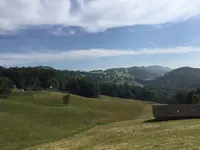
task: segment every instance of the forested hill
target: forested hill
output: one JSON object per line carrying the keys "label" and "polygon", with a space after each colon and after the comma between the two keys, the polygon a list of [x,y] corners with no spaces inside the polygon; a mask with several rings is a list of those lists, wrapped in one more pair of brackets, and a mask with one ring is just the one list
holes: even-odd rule
{"label": "forested hill", "polygon": [[57,70],[47,66],[40,66],[38,67],[24,67],[20,68],[16,67],[10,68],[6,68],[0,67],[0,77],[5,77],[9,78],[16,87],[21,89],[30,90],[47,89],[51,88],[60,90],[64,91],[68,91],[72,93],[87,97],[98,97],[98,95],[105,95],[124,98],[130,98],[142,100],[148,100],[165,103],[169,103],[174,102],[174,96],[177,91],[184,89],[188,90],[192,90],[200,88],[200,69],[195,68],[185,67],[173,70],[172,71],[168,68],[161,67],[157,66],[141,67],[119,68],[110,69],[104,70],[96,70],[87,72],[81,71]]}
{"label": "forested hill", "polygon": [[17,68],[19,67],[6,68],[0,67],[0,77],[6,77],[10,79],[16,87],[20,89],[31,90],[47,89],[51,88],[69,92],[83,96],[90,97],[97,97],[99,94],[111,96],[125,98],[130,98],[142,100],[155,100],[156,94],[149,89],[143,87],[142,82],[148,80],[152,80],[166,72],[165,70],[158,66],[144,67],[119,68],[112,69],[91,71],[89,72],[80,71],[58,70],[52,68],[47,66],[40,66],[36,67],[27,67]]}
{"label": "forested hill", "polygon": [[193,88],[191,89],[199,88],[200,86],[200,69],[197,68],[183,67],[181,68],[180,68],[173,70],[170,72],[154,80],[150,81],[149,81],[147,85],[154,88],[161,88],[175,90],[185,88]]}
{"label": "forested hill", "polygon": [[146,81],[155,79],[158,77],[162,76],[167,73],[171,71],[171,69],[166,67],[157,66],[139,67],[133,66],[135,67],[123,68],[115,68],[104,70],[98,70],[90,71],[89,74],[93,76],[95,78],[97,78],[103,82],[110,82],[120,84],[127,83],[133,85],[141,85]]}
{"label": "forested hill", "polygon": [[160,96],[161,98],[159,99],[166,102],[164,103],[170,103],[168,102],[173,101],[173,97],[175,93],[182,90],[187,91],[196,90],[194,89],[200,88],[200,69],[198,68],[183,67],[170,71],[172,72],[167,73],[163,76],[159,77],[154,80],[148,82],[145,86],[155,90]]}
{"label": "forested hill", "polygon": [[26,86],[27,84],[29,85],[33,83],[31,82],[41,82],[37,84],[40,84],[44,86],[42,87],[47,87],[45,79],[49,80],[52,78],[63,78],[62,80],[67,77],[84,77],[87,79],[100,82],[101,83],[127,84],[137,86],[143,86],[144,81],[149,81],[161,76],[170,71],[170,69],[168,68],[158,66],[138,67],[120,68],[116,68],[104,70],[96,70],[87,72],[85,71],[78,71],[60,70],[56,70],[50,67],[46,66],[39,66],[37,67],[26,67],[20,68],[16,67],[10,68],[6,68],[0,67],[0,76],[4,76],[9,78],[13,81],[16,82],[16,86],[22,88]]}
{"label": "forested hill", "polygon": [[153,65],[155,66],[150,66],[146,67],[147,70],[152,73],[156,74],[156,77],[161,76],[171,71],[171,69],[167,67],[157,66]]}

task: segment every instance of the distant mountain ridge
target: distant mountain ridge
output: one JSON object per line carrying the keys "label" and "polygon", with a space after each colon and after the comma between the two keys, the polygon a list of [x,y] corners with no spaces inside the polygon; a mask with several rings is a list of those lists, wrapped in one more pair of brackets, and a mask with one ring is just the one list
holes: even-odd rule
{"label": "distant mountain ridge", "polygon": [[186,88],[191,89],[199,88],[200,86],[200,70],[199,68],[183,67],[181,68],[175,69],[169,72],[162,76],[157,78],[154,80],[150,81],[147,85],[153,88],[161,88],[170,90],[174,90]]}
{"label": "distant mountain ridge", "polygon": [[[145,87],[145,89],[152,90],[155,94],[155,99],[159,102],[170,103],[174,103],[174,95],[180,90],[188,91],[195,90],[200,87],[200,68],[182,67],[177,69],[171,70],[170,68],[159,66],[144,66],[140,67],[136,66],[124,68],[115,68],[103,70],[83,71],[57,70],[51,67],[46,66],[28,67],[14,67],[8,68],[0,67],[0,76],[9,78],[18,88],[25,88],[29,85],[36,84],[40,85],[45,88],[48,88],[50,84],[65,90],[69,83],[74,80],[78,82],[83,77],[85,81],[93,83],[95,85],[107,85],[107,91],[116,87],[115,93],[111,94],[116,95],[121,91],[125,91],[130,87],[139,88],[133,86],[138,86]],[[121,92],[121,96],[123,95],[131,94],[127,91],[126,93]],[[78,84],[73,84],[76,85],[73,89],[79,89]],[[140,90],[136,91],[140,94]]]}
{"label": "distant mountain ridge", "polygon": [[156,66],[148,66],[146,67],[142,66],[140,67],[136,66],[124,68],[114,68],[103,70],[94,70],[89,72],[94,78],[97,77],[99,81],[100,80],[104,82],[110,82],[122,84],[125,83],[137,85],[142,86],[145,81],[157,79],[155,78],[162,76],[167,73],[171,71],[171,69],[166,67],[158,66],[154,65]]}
{"label": "distant mountain ridge", "polygon": [[164,74],[169,72],[173,69],[171,69],[167,67],[165,67],[153,65],[154,66],[147,66],[146,69],[150,71],[151,72],[152,72],[156,73],[160,75],[164,75]]}
{"label": "distant mountain ridge", "polygon": [[84,77],[91,80],[95,80],[101,83],[105,83],[126,84],[138,86],[143,86],[146,81],[153,80],[164,75],[165,74],[171,71],[171,69],[166,67],[158,66],[155,65],[151,66],[146,66],[148,67],[142,66],[141,67],[137,66],[130,67],[124,68],[114,68],[103,70],[83,71],[78,71],[62,70],[58,70],[48,66],[43,66],[29,67],[27,68],[32,68],[49,70],[56,71],[56,70],[60,73],[64,75],[66,75],[70,77]]}
{"label": "distant mountain ridge", "polygon": [[[75,71],[74,70],[73,75],[79,76],[83,76],[89,79],[95,80],[99,82],[100,83],[105,83],[126,84],[137,86],[144,86],[156,92],[158,97],[157,99],[159,99],[161,103],[173,103],[174,101],[174,95],[177,91],[182,90],[194,90],[198,88],[200,88],[200,68],[183,67],[176,69],[172,70],[172,69],[165,67],[159,66],[153,65],[155,66],[146,66],[148,67],[142,66],[140,67],[136,66],[124,68],[115,68],[103,70],[95,70],[87,72],[79,72]],[[73,73],[69,71],[68,71],[68,73]]]}
{"label": "distant mountain ridge", "polygon": [[175,69],[169,72],[164,75],[157,78],[153,80],[146,82],[144,85],[149,88],[157,92],[159,97],[160,102],[169,103],[173,103],[175,102],[174,95],[179,91],[188,91],[195,90],[198,88],[200,88],[200,68],[182,67],[181,68]]}

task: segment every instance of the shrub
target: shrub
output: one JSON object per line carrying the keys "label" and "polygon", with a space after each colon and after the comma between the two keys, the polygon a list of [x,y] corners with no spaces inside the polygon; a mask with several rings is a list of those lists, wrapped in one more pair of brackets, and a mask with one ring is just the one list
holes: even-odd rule
{"label": "shrub", "polygon": [[7,78],[0,78],[0,97],[5,98],[11,93],[11,89],[13,88],[13,83]]}
{"label": "shrub", "polygon": [[70,98],[70,94],[68,92],[67,94],[63,96],[63,104],[68,105],[69,103]]}

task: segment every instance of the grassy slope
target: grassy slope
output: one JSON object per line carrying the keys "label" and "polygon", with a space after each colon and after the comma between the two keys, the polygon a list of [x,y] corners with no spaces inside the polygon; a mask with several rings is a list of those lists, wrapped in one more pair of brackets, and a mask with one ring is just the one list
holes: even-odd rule
{"label": "grassy slope", "polygon": [[200,119],[186,120],[182,120],[162,122],[143,122],[153,117],[150,114],[151,109],[150,105],[145,105],[145,109],[143,109],[143,113],[138,117],[132,120],[115,122],[104,125],[94,127],[88,130],[72,136],[67,139],[54,142],[40,146],[30,148],[30,149],[47,150],[51,149],[52,150],[61,149],[72,150],[105,150],[103,149],[110,150],[131,150],[135,149],[139,150],[166,149],[178,149],[182,150],[195,149],[199,149],[200,133],[199,134],[200,126]]}
{"label": "grassy slope", "polygon": [[97,126],[89,130],[71,137],[68,139],[48,144],[38,147],[38,149],[47,150],[51,149],[52,150],[60,149],[73,150],[105,150],[103,149],[110,150],[131,150],[135,149],[140,150],[166,149],[175,150],[179,149],[182,150],[195,149],[199,149],[199,144],[200,136],[199,132],[200,128],[200,120],[188,120],[174,121],[155,123],[141,123],[142,120],[137,120],[136,120],[113,123],[101,126]]}
{"label": "grassy slope", "polygon": [[48,143],[62,139],[70,137],[74,134],[78,133],[98,124],[103,124],[107,123],[127,120],[134,119],[138,118],[143,111],[146,106],[149,106],[149,104],[143,102],[135,101],[127,101],[115,98],[104,97],[101,99],[90,99],[77,96],[73,95],[71,97],[70,106],[62,106],[62,98],[63,94],[59,93],[51,92],[38,92],[35,94],[32,92],[14,92],[9,99],[0,99],[0,149],[20,149],[37,145],[44,143]]}

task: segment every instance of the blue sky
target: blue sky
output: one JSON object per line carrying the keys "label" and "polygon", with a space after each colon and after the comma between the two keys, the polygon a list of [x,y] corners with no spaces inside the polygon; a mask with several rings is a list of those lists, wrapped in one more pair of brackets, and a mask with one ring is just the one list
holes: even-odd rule
{"label": "blue sky", "polygon": [[175,0],[148,0],[122,0],[65,0],[0,0],[0,65],[5,66],[30,66],[45,65],[60,69],[81,70],[103,69],[115,67],[143,66],[154,65],[160,65],[172,68],[176,68],[184,66],[200,67],[200,0]]}

